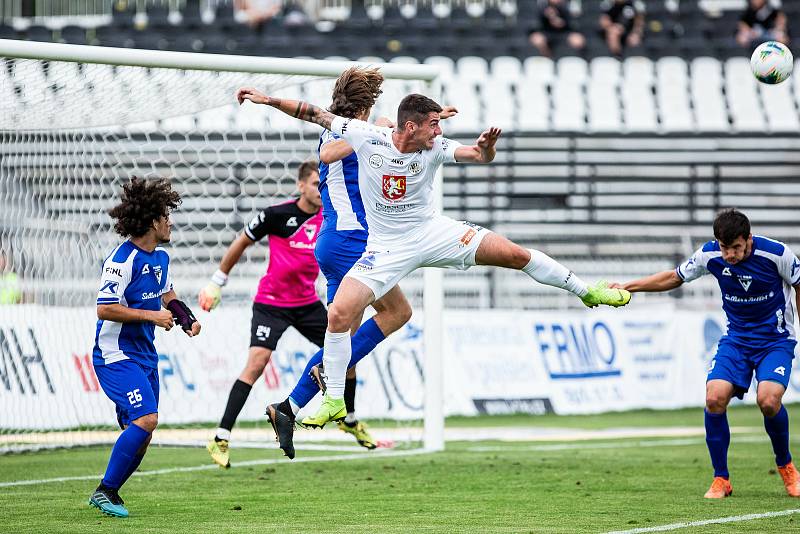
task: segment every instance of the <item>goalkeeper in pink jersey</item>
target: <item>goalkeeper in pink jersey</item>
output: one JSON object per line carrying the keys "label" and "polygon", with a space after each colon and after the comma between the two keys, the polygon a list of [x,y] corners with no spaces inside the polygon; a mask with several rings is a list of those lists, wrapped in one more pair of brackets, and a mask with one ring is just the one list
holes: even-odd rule
{"label": "goalkeeper in pink jersey", "polygon": [[231,389],[226,407],[215,436],[208,444],[207,448],[214,462],[225,468],[230,467],[229,454],[229,443],[233,426],[245,403],[253,385],[263,371],[284,332],[291,325],[316,346],[322,346],[327,323],[327,313],[316,292],[315,283],[319,273],[314,251],[322,220],[318,165],[317,161],[306,161],[299,166],[297,186],[300,193],[299,198],[272,206],[259,213],[229,247],[211,281],[199,294],[199,303],[204,310],[211,311],[220,301],[222,287],[226,284],[229,273],[247,248],[269,235],[270,258],[266,274],[261,278],[253,305],[250,346],[247,364]]}

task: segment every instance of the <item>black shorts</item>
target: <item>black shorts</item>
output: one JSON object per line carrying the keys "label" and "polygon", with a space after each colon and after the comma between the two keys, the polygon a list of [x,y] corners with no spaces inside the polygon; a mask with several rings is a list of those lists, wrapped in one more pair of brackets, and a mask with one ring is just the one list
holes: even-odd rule
{"label": "black shorts", "polygon": [[321,302],[318,301],[309,305],[297,307],[280,307],[254,302],[253,307],[250,347],[263,347],[274,351],[279,340],[290,325],[310,341],[319,347],[324,346],[324,338],[327,327],[327,311]]}

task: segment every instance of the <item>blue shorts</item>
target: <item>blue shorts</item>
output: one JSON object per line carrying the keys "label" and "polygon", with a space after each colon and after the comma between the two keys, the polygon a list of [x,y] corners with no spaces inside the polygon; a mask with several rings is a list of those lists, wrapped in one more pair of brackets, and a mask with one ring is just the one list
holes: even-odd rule
{"label": "blue shorts", "polygon": [[[343,278],[355,263],[359,260],[366,248],[366,240],[360,237],[353,237],[353,232],[332,230],[322,232],[318,235],[315,250],[315,256],[319,266],[327,282],[327,304],[331,303]],[[364,234],[360,230],[357,234]]]}
{"label": "blue shorts", "polygon": [[115,403],[118,422],[121,428],[127,426],[133,421],[141,417],[158,411],[159,389],[158,369],[143,367],[131,360],[123,360],[105,365],[95,365],[95,373],[104,392]]}
{"label": "blue shorts", "polygon": [[751,383],[754,370],[757,382],[768,381],[778,382],[788,389],[796,341],[788,340],[767,346],[755,346],[751,343],[743,343],[725,336],[719,340],[717,352],[711,363],[707,377],[707,381],[717,379],[727,381],[735,386],[735,396],[741,399],[747,391]]}

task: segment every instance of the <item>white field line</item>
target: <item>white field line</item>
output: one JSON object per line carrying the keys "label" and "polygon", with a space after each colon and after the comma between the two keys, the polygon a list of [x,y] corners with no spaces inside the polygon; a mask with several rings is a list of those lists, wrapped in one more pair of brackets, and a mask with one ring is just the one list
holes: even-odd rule
{"label": "white field line", "polygon": [[[679,439],[643,440],[625,442],[591,443],[572,443],[537,445],[519,446],[475,446],[466,448],[467,452],[503,452],[536,451],[540,452],[574,450],[611,449],[668,446],[680,446],[704,444],[705,440],[701,438],[683,438]],[[740,436],[735,438],[735,443],[758,443],[766,441],[767,437],[751,436]]]}
{"label": "white field line", "polygon": [[784,516],[800,513],[800,509],[791,509],[787,510],[759,513],[713,519],[676,523],[658,526],[639,528],[621,531],[613,531],[605,534],[637,534],[642,533],[671,531],[686,528],[716,524],[720,524],[747,521]]}
{"label": "white field line", "polygon": [[[424,449],[415,449],[417,450],[374,452],[374,451],[343,455],[333,455],[299,458],[294,460],[282,459],[267,459],[236,462],[235,466],[240,467],[277,464],[289,464],[334,461],[365,460],[380,458],[410,456],[424,454],[431,452]],[[0,488],[53,483],[60,482],[91,480],[99,480],[103,475],[89,475],[13,481],[7,482],[0,482]],[[146,471],[136,471],[133,476],[147,476],[221,469],[215,464],[206,464],[198,466],[178,467]]]}

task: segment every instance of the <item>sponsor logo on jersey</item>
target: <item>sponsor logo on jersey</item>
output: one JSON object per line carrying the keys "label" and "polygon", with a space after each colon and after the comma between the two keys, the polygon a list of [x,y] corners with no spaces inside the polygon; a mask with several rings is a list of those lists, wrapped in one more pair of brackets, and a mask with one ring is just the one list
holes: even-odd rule
{"label": "sponsor logo on jersey", "polygon": [[166,287],[157,292],[142,292],[142,300],[147,300],[151,299],[160,298],[164,294],[170,291],[171,288]]}
{"label": "sponsor logo on jersey", "polygon": [[306,224],[304,228],[305,233],[308,239],[311,240],[313,239],[315,235],[317,230],[317,226],[313,224]]}
{"label": "sponsor logo on jersey", "polygon": [[774,373],[778,374],[782,376],[785,376],[785,372],[786,370],[784,366],[780,366],[775,369],[774,368]]}
{"label": "sponsor logo on jersey", "polygon": [[114,294],[116,296],[119,284],[120,283],[112,281],[107,281],[100,290],[101,293]]}
{"label": "sponsor logo on jersey", "polygon": [[374,154],[369,157],[368,162],[371,167],[376,169],[381,167],[383,164],[383,159],[380,155],[376,154]]}
{"label": "sponsor logo on jersey", "polygon": [[315,249],[316,242],[315,244],[314,242],[310,243],[301,241],[290,240],[288,245],[292,248],[299,249],[311,250]]}
{"label": "sponsor logo on jersey", "polygon": [[380,146],[389,147],[393,146],[388,142],[375,139],[371,139],[369,142],[370,144]]}
{"label": "sponsor logo on jersey", "polygon": [[375,210],[379,212],[390,214],[397,214],[404,213],[417,207],[417,204],[397,204],[389,205],[376,202],[375,205]]}
{"label": "sponsor logo on jersey", "polygon": [[793,261],[791,269],[791,276],[793,277],[800,266],[800,262],[796,257]]}
{"label": "sponsor logo on jersey", "polygon": [[391,163],[398,165],[403,165],[405,164],[405,160],[401,159],[393,159],[392,158]]}
{"label": "sponsor logo on jersey", "polygon": [[158,283],[160,284],[161,283],[162,273],[162,269],[160,265],[156,265],[155,267],[154,265],[153,271]]}
{"label": "sponsor logo on jersey", "polygon": [[149,264],[145,264],[142,269],[141,273],[142,275],[149,274],[150,272],[150,268]]}
{"label": "sponsor logo on jersey", "polygon": [[342,134],[344,134],[346,132],[349,125],[352,119],[348,119],[344,121],[344,122],[341,129]]}
{"label": "sponsor logo on jersey", "polygon": [[121,269],[117,267],[106,267],[104,270],[105,273],[113,275],[120,277],[122,277]]}
{"label": "sponsor logo on jersey", "polygon": [[297,220],[295,216],[292,216],[287,220],[286,225],[288,227],[295,227],[298,225]]}
{"label": "sponsor logo on jersey", "polygon": [[406,176],[397,176],[383,175],[382,190],[384,198],[391,201],[396,201],[405,197],[406,191]]}
{"label": "sponsor logo on jersey", "polygon": [[415,175],[419,174],[422,170],[423,168],[421,163],[417,161],[415,161],[411,163],[409,167],[409,171],[411,175]]}
{"label": "sponsor logo on jersey", "polygon": [[768,294],[749,297],[740,297],[736,295],[732,295],[726,293],[723,298],[730,302],[748,304],[753,303],[764,302],[768,300],[774,296],[773,291]]}

